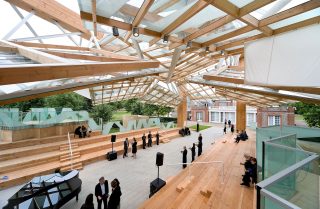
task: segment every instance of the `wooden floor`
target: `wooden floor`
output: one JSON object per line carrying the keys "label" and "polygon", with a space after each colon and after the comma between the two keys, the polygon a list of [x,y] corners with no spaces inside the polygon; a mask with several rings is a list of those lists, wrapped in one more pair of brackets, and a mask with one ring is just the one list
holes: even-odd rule
{"label": "wooden floor", "polygon": [[[187,168],[176,176],[167,180],[167,185],[140,206],[141,209],[150,209],[179,208],[184,209],[188,208],[195,209],[204,209],[208,208],[217,209],[251,209],[255,208],[255,191],[252,185],[250,188],[240,185],[244,171],[243,166],[239,163],[244,161],[244,152],[255,157],[255,132],[248,130],[249,140],[244,142],[242,141],[238,144],[234,143],[234,139],[235,135],[227,134],[213,144],[211,148],[201,155],[195,162],[224,161],[224,179],[222,183],[221,168],[218,164],[205,164],[207,165],[194,164],[190,165],[190,172]],[[227,142],[223,143],[224,139]]]}

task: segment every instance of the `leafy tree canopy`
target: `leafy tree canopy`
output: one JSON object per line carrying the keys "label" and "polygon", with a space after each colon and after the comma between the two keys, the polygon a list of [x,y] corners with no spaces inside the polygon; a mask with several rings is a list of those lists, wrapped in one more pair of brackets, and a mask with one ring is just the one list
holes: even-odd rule
{"label": "leafy tree canopy", "polygon": [[296,113],[302,115],[307,123],[309,127],[319,127],[320,129],[320,105],[303,103],[302,102],[298,102],[292,105],[295,107],[296,107]]}
{"label": "leafy tree canopy", "polygon": [[102,105],[97,105],[93,107],[91,114],[91,115],[96,122],[98,122],[100,117],[102,119],[104,123],[110,121],[112,117],[113,111],[115,111],[115,110],[114,106],[107,104],[100,104]]}

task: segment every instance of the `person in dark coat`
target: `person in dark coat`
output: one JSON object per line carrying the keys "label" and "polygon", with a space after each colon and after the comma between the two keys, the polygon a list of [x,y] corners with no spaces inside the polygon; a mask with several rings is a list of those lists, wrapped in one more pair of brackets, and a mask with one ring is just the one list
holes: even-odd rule
{"label": "person in dark coat", "polygon": [[196,154],[196,150],[195,143],[192,144],[194,145],[190,148],[189,149],[191,150],[192,158],[191,162],[193,162]]}
{"label": "person in dark coat", "polygon": [[156,134],[156,144],[159,145],[159,142],[160,136],[158,132]]}
{"label": "person in dark coat", "polygon": [[226,134],[226,126],[225,124],[223,131],[224,134]]}
{"label": "person in dark coat", "polygon": [[79,126],[75,129],[74,134],[74,139],[77,134],[79,137],[80,138],[82,138],[81,130],[81,126]]}
{"label": "person in dark coat", "polygon": [[202,153],[202,144],[203,146],[202,141],[202,135],[200,134],[198,138],[198,145],[197,143],[198,149],[198,155],[199,157]]}
{"label": "person in dark coat", "polygon": [[120,182],[115,179],[111,182],[112,192],[110,196],[108,204],[109,204],[109,205],[108,209],[118,209],[120,205],[120,198],[122,194],[121,191],[119,184],[119,183]]}
{"label": "person in dark coat", "polygon": [[183,169],[187,167],[187,163],[186,165],[187,161],[187,151],[186,146],[184,146],[184,150],[180,152],[183,154],[183,159],[182,157],[183,166],[182,164]]}
{"label": "person in dark coat", "polygon": [[133,138],[134,142],[133,140],[132,147],[132,157],[136,158],[137,148],[137,142],[135,138]]}
{"label": "person in dark coat", "polygon": [[234,130],[234,124],[231,124],[231,132],[233,136]]}
{"label": "person in dark coat", "polygon": [[257,162],[256,158],[253,158],[252,156],[251,161],[251,165],[252,163],[251,169],[249,169],[251,178],[252,178],[252,183],[255,183],[256,185],[257,181]]}
{"label": "person in dark coat", "polygon": [[108,181],[103,178],[105,177],[101,177],[99,180],[99,183],[96,185],[95,190],[95,195],[97,198],[98,205],[98,209],[101,209],[102,201],[104,205],[104,209],[107,209],[108,207],[107,201],[109,194],[108,185]]}
{"label": "person in dark coat", "polygon": [[124,142],[124,149],[123,158],[127,157],[128,149],[129,145],[128,138],[126,138],[126,140]]}
{"label": "person in dark coat", "polygon": [[152,147],[152,136],[151,131],[149,131],[148,138],[148,147]]}
{"label": "person in dark coat", "polygon": [[142,141],[143,149],[147,148],[146,147],[146,137],[144,133],[142,137]]}
{"label": "person in dark coat", "polygon": [[231,120],[229,118],[228,123],[229,129],[231,126]]}
{"label": "person in dark coat", "polygon": [[94,209],[93,199],[93,195],[91,192],[86,198],[85,202],[81,207],[81,209]]}

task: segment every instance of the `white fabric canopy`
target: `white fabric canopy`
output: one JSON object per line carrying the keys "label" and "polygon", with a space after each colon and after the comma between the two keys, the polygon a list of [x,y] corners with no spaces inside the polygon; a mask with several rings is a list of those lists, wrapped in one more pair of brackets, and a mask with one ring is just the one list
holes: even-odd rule
{"label": "white fabric canopy", "polygon": [[317,24],[312,26],[286,33],[279,35],[266,38],[245,44],[245,83],[253,85],[276,86],[289,86],[312,87],[320,87],[320,25]]}

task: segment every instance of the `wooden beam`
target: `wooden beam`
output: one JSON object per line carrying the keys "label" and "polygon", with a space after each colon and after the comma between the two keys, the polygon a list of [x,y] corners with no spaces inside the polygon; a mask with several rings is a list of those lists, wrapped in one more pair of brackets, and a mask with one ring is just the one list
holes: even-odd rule
{"label": "wooden beam", "polygon": [[252,26],[246,26],[244,27],[243,27],[234,31],[228,33],[220,36],[216,38],[210,40],[203,43],[204,46],[208,46],[214,44],[237,36],[248,32],[254,29]]}
{"label": "wooden beam", "polygon": [[[136,16],[139,10],[137,7],[129,5],[130,4],[126,4],[122,6],[119,11],[120,12],[124,14],[129,16],[134,17]],[[148,12],[144,15],[143,19],[147,21],[154,22],[160,21],[163,17],[154,13]]]}
{"label": "wooden beam", "polygon": [[263,26],[269,25],[274,23],[300,14],[311,10],[316,8],[320,7],[320,0],[312,0],[296,6],[287,10],[280,12],[269,17],[264,19],[260,20],[259,25],[260,27]]}
{"label": "wooden beam", "polygon": [[242,79],[238,79],[234,78],[224,77],[213,75],[203,75],[203,79],[207,80],[218,81],[231,83],[238,84],[244,84],[244,80]]}
{"label": "wooden beam", "polygon": [[218,28],[226,24],[235,20],[235,18],[229,15],[227,15],[211,23],[205,27],[191,34],[185,38],[183,40],[184,43],[188,43],[187,42],[197,38],[207,33],[209,33]]}
{"label": "wooden beam", "polygon": [[73,53],[62,52],[46,50],[41,50],[43,51],[49,54],[50,54],[61,57],[71,59],[89,60],[93,61],[104,62],[112,62],[129,61],[127,60],[129,59],[108,58],[110,57],[102,56],[98,56],[85,54]]}
{"label": "wooden beam", "polygon": [[241,17],[254,11],[262,7],[275,1],[276,0],[255,0],[241,8],[240,9],[239,13],[239,17]]}
{"label": "wooden beam", "polygon": [[[31,99],[47,97],[52,95],[61,94],[78,90],[96,87],[97,86],[101,86],[113,84],[126,81],[132,81],[133,77],[128,77],[130,78],[121,78],[104,81],[92,81],[74,84],[68,84],[62,87],[51,87],[45,90],[41,89],[39,89],[27,92],[19,92],[10,94],[10,97],[4,98],[5,97],[0,98],[0,105],[4,105],[18,102],[31,100]],[[156,76],[160,74],[156,73],[148,73],[147,77],[148,76]],[[139,78],[147,76],[145,75],[135,75],[134,79],[135,78]]]}
{"label": "wooden beam", "polygon": [[104,50],[92,48],[90,48],[90,51],[98,54],[101,54],[106,57],[112,59],[128,60],[132,60],[132,61],[136,60],[140,60],[140,59],[135,57],[123,55],[111,52]]}
{"label": "wooden beam", "polygon": [[50,22],[56,21],[63,27],[67,30],[71,32],[82,32],[82,37],[87,38],[85,39],[90,39],[91,35],[89,31],[84,27],[80,18],[78,14],[64,6],[58,2],[54,0],[5,0],[8,2],[25,10],[26,11],[30,12],[34,10],[36,15]]}
{"label": "wooden beam", "polygon": [[245,42],[247,42],[259,39],[265,37],[264,34],[259,34],[257,35],[245,38],[243,38],[239,40],[233,41],[227,44],[225,44],[216,48],[217,51],[223,50],[233,47],[237,46],[244,45]]}
{"label": "wooden beam", "polygon": [[70,63],[70,61],[66,59],[43,52],[30,48],[13,43],[7,41],[1,40],[3,41],[0,41],[1,44],[6,46],[16,48],[19,54],[32,60],[41,63]]}
{"label": "wooden beam", "polygon": [[182,49],[181,48],[177,48],[174,50],[174,54],[173,52],[171,63],[168,74],[167,80],[169,83],[174,72],[180,56],[182,51]]}
{"label": "wooden beam", "polygon": [[305,102],[308,103],[320,104],[320,99],[316,99],[308,97],[299,96],[282,94],[281,93],[269,91],[254,89],[247,88],[234,86],[222,84],[216,82],[212,83],[202,82],[204,81],[189,80],[189,82],[194,83],[210,86],[217,87],[225,88],[241,92],[250,93],[261,95],[269,96],[277,98],[286,99],[292,100]]}
{"label": "wooden beam", "polygon": [[[132,23],[132,27],[138,27],[141,22],[148,11],[149,9],[152,5],[154,1],[155,0],[144,0],[144,1],[142,5],[136,15]],[[132,33],[132,31],[128,31],[125,37],[124,38],[125,42],[126,41],[131,37]]]}
{"label": "wooden beam", "polygon": [[163,30],[161,31],[161,35],[162,34],[160,38],[156,38],[152,39],[149,43],[149,46],[151,46],[156,43],[160,40],[162,36],[170,34],[170,33],[188,20],[204,8],[209,4],[205,2],[200,0],[201,1],[198,1],[192,6],[183,14],[178,18],[175,20],[168,26]]}
{"label": "wooden beam", "polygon": [[65,49],[70,50],[85,51],[89,51],[89,48],[85,47],[71,46],[62,45],[50,44],[37,43],[27,42],[11,42],[13,43],[24,46],[28,47],[41,48],[50,49],[48,48],[55,49]]}
{"label": "wooden beam", "polygon": [[97,36],[97,29],[96,14],[96,0],[91,0],[92,2],[91,7],[92,5],[92,18],[93,22],[94,36],[98,37]]}
{"label": "wooden beam", "polygon": [[179,2],[181,0],[172,0],[168,1],[158,8],[153,11],[152,12],[152,13],[157,14],[170,7]]}
{"label": "wooden beam", "polygon": [[159,68],[159,62],[151,61],[121,61],[123,62],[101,63],[70,64],[38,65],[30,65],[24,66],[20,65],[16,66],[0,66],[0,85],[4,85],[11,84],[31,82],[37,81],[50,80],[65,78],[71,78],[85,76],[103,75],[115,72],[119,72],[134,71],[142,69],[151,68]]}
{"label": "wooden beam", "polygon": [[274,30],[274,35],[275,35],[287,32],[293,30],[294,30],[311,25],[316,24],[320,24],[320,16],[318,16],[313,18],[312,18],[296,23],[286,26],[279,28]]}
{"label": "wooden beam", "polygon": [[[320,94],[320,88],[306,87],[299,87],[281,86],[267,86],[261,85],[259,86],[264,87],[276,90],[283,90],[297,92],[313,94]],[[236,84],[245,84],[244,79],[240,79],[234,78],[224,77],[212,75],[203,75],[203,79],[208,80],[214,81],[218,81]]]}
{"label": "wooden beam", "polygon": [[254,27],[262,32],[267,36],[269,36],[273,34],[273,30],[270,28],[266,26],[262,27],[259,27],[259,22],[256,18],[249,14],[250,12],[260,8],[260,7],[270,1],[265,0],[257,0],[243,8],[242,12],[241,9],[236,6],[228,1],[222,0],[214,0],[216,1],[208,0],[204,0],[219,9],[236,18],[244,22],[249,25]]}

